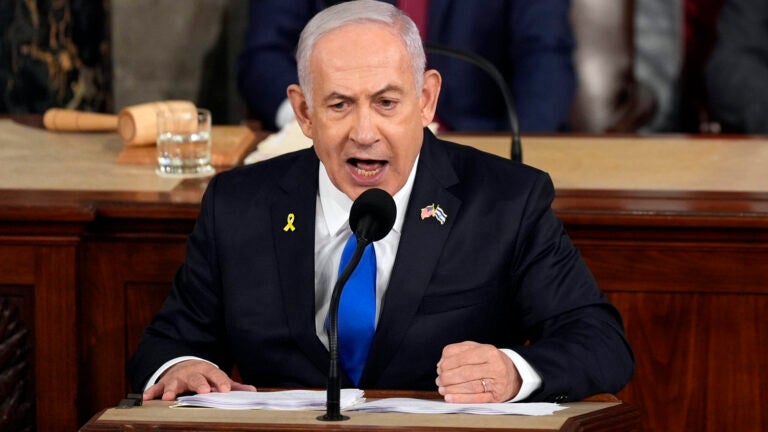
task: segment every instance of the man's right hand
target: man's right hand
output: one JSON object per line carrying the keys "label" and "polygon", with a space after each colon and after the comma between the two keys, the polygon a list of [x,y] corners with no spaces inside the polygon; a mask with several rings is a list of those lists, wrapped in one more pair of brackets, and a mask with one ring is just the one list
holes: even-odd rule
{"label": "man's right hand", "polygon": [[255,386],[242,384],[232,380],[222,371],[212,364],[201,360],[186,360],[172,366],[162,375],[158,382],[147,389],[143,394],[144,401],[160,398],[166,401],[174,400],[178,395],[189,392],[196,393],[209,393],[213,391],[226,393],[232,390],[249,391],[256,391]]}

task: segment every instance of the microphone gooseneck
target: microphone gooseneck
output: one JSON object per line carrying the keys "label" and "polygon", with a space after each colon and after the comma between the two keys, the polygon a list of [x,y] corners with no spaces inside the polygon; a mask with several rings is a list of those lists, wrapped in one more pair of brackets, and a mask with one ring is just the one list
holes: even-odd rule
{"label": "microphone gooseneck", "polygon": [[338,338],[338,317],[339,305],[343,288],[360,261],[366,246],[385,237],[393,227],[396,216],[396,206],[392,197],[384,190],[373,188],[365,191],[355,200],[350,211],[349,224],[357,240],[357,246],[349,262],[342,272],[337,281],[332,292],[329,311],[329,345],[330,363],[327,393],[326,414],[316,417],[319,421],[337,421],[346,420],[350,417],[341,415],[340,410],[339,355]]}
{"label": "microphone gooseneck", "polygon": [[427,52],[449,56],[475,64],[490,76],[500,89],[505,103],[509,120],[512,135],[511,152],[511,158],[513,161],[522,162],[522,147],[520,137],[519,125],[516,111],[512,96],[508,86],[503,76],[496,66],[485,58],[474,52],[459,49],[433,42],[425,41],[423,46]]}

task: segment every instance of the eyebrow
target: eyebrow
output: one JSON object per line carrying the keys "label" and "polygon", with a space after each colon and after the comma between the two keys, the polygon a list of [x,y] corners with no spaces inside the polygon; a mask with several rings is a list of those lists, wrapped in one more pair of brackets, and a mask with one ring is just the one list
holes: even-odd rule
{"label": "eyebrow", "polygon": [[[396,85],[390,84],[372,94],[372,97],[375,98],[379,97],[384,94],[390,92],[395,92],[400,94],[404,93],[402,87]],[[354,100],[354,98],[350,96],[334,91],[323,99],[323,102],[326,103],[332,100],[340,99],[343,100]]]}
{"label": "eyebrow", "polygon": [[403,93],[403,91],[402,87],[390,84],[378,91],[373,94],[373,98],[378,97],[386,93],[390,92]]}

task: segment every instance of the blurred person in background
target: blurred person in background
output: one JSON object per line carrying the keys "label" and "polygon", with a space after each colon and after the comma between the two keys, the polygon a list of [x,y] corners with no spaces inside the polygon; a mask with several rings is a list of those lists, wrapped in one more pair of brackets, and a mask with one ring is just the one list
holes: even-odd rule
{"label": "blurred person in background", "polygon": [[[575,74],[572,62],[574,43],[569,20],[570,0],[552,0],[537,2],[514,0],[476,0],[470,1],[448,0],[392,0],[386,2],[402,8],[416,23],[424,40],[479,54],[495,65],[506,79],[516,106],[521,131],[527,132],[552,132],[565,130],[570,105],[575,91]],[[244,50],[239,59],[238,86],[251,114],[260,120],[264,129],[277,130],[293,120],[293,113],[287,100],[285,89],[297,81],[294,53],[301,30],[311,17],[324,8],[338,2],[315,0],[252,0]],[[443,55],[428,55],[428,66],[438,70],[445,79],[437,111],[437,120],[443,129],[467,131],[502,131],[510,129],[507,111],[499,88],[485,72],[473,64]]]}
{"label": "blurred person in background", "polygon": [[760,134],[768,133],[768,0],[726,0],[718,22],[718,42],[706,68],[706,80],[710,113],[718,121],[725,132]]}

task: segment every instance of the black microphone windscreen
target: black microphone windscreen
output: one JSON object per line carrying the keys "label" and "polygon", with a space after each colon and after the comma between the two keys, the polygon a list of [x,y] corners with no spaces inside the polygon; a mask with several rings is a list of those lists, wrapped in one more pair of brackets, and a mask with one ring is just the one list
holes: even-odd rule
{"label": "black microphone windscreen", "polygon": [[355,234],[363,239],[368,243],[380,240],[386,236],[393,227],[396,217],[396,206],[394,200],[386,191],[377,188],[373,188],[365,191],[354,201],[350,213],[349,221],[350,227]]}

